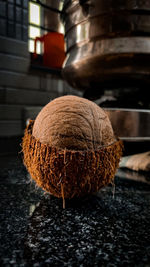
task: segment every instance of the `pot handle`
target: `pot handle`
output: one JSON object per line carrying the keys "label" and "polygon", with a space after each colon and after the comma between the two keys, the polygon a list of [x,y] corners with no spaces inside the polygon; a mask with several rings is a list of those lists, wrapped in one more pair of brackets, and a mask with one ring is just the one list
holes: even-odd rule
{"label": "pot handle", "polygon": [[43,42],[44,40],[43,36],[39,37],[36,37],[34,41],[34,51],[33,55],[35,59],[36,59],[38,55],[37,54],[37,43],[38,41]]}

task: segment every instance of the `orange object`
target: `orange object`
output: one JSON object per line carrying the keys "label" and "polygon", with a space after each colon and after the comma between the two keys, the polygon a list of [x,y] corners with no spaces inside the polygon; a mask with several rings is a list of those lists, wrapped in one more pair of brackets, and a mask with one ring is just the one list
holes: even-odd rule
{"label": "orange object", "polygon": [[54,32],[50,32],[40,37],[36,37],[35,39],[34,46],[34,55],[35,59],[37,56],[36,47],[37,49],[37,43],[39,40],[42,44],[43,42],[43,52],[44,50],[43,57],[43,65],[46,66],[54,68],[61,68],[63,63],[65,59],[65,50],[64,35],[60,33]]}

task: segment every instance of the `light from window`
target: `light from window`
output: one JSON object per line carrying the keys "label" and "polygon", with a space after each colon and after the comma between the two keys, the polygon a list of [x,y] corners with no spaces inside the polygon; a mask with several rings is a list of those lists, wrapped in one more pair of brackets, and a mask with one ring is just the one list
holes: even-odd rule
{"label": "light from window", "polygon": [[[36,4],[30,2],[29,5],[29,24],[34,24],[29,26],[29,51],[33,53],[34,51],[34,40],[35,38],[40,36],[41,32],[39,27],[41,23],[41,9],[40,5]],[[41,45],[38,41],[37,46],[37,53],[40,54],[41,54]],[[33,26],[34,25],[36,26]]]}
{"label": "light from window", "polygon": [[60,33],[64,34],[64,25],[61,23],[60,22],[59,31]]}
{"label": "light from window", "polygon": [[40,25],[40,6],[37,4],[29,3],[29,22],[37,25]]}
{"label": "light from window", "polygon": [[33,39],[35,39],[35,38],[40,36],[40,29],[36,27],[30,26],[29,29],[29,37]]}
{"label": "light from window", "polygon": [[[29,40],[29,50],[32,54],[34,51],[34,40]],[[36,50],[37,54],[41,54],[41,43],[39,42],[37,42],[37,46]]]}

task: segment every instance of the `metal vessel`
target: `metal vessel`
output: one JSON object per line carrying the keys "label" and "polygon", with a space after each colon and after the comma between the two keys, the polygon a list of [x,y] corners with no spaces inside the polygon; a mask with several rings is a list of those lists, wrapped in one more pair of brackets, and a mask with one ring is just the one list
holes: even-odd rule
{"label": "metal vessel", "polygon": [[121,139],[125,141],[137,141],[135,142],[142,141],[150,141],[150,110],[127,109],[111,108],[107,108],[109,109],[105,109],[109,117],[116,135],[120,137],[120,139]]}
{"label": "metal vessel", "polygon": [[63,10],[65,14],[63,17],[65,28],[65,32],[67,51],[67,57],[63,71],[63,76],[72,87],[80,89],[84,91],[88,89],[92,91],[97,90],[101,91],[104,86],[113,88],[119,83],[128,85],[132,84],[136,85],[140,82],[149,86],[150,80],[150,1],[144,0],[125,0],[127,1],[118,0],[64,0],[64,5]]}

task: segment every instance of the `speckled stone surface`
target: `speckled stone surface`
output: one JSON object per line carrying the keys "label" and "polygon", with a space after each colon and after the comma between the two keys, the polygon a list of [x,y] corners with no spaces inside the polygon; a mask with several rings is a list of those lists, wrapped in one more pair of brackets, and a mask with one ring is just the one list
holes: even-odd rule
{"label": "speckled stone surface", "polygon": [[150,185],[142,183],[134,182],[116,177],[115,181],[116,187],[114,198],[112,192],[112,187],[108,186],[95,195],[81,200],[66,201],[66,209],[62,210],[62,200],[44,194],[42,190],[36,188],[34,182],[31,183],[28,175],[19,157],[4,157],[0,159],[0,259],[0,266],[102,266],[150,266]]}

